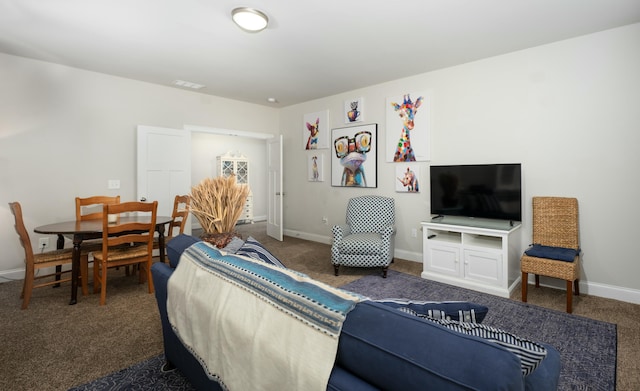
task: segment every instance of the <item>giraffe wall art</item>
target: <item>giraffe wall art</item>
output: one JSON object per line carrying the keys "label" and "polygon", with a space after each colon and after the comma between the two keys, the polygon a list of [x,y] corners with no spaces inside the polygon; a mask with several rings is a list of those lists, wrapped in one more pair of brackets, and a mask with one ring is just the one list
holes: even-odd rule
{"label": "giraffe wall art", "polygon": [[427,95],[419,94],[411,94],[407,93],[400,97],[387,98],[387,116],[386,139],[387,141],[385,155],[388,162],[404,162],[425,161],[429,161],[429,108],[430,102]]}

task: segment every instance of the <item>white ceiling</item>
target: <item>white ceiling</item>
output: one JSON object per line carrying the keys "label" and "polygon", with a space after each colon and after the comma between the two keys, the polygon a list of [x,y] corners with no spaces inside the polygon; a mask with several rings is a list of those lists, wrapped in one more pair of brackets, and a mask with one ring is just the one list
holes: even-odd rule
{"label": "white ceiling", "polygon": [[[625,25],[640,22],[640,0],[284,0],[0,0],[0,52],[53,62],[84,69],[169,86],[177,79],[207,85],[199,92],[259,104],[280,107],[497,55]],[[239,6],[248,6],[260,9],[270,17],[269,28],[259,33],[247,33],[235,26],[230,19],[231,10]],[[273,104],[266,101],[268,97],[278,98],[278,103]]]}

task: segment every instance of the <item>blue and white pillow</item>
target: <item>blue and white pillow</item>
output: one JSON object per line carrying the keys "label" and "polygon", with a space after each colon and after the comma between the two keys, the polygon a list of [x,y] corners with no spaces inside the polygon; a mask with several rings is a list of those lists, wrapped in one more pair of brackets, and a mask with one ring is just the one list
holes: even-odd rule
{"label": "blue and white pillow", "polygon": [[249,236],[242,246],[235,253],[238,255],[242,255],[246,256],[272,264],[279,267],[286,268],[280,261],[279,259],[272,254],[259,242],[253,238],[254,237]]}
{"label": "blue and white pillow", "polygon": [[488,312],[488,307],[474,303],[458,301],[444,302],[414,301],[403,299],[382,299],[375,301],[397,309],[415,316],[426,318],[444,319],[474,323],[480,323],[485,317]]}
{"label": "blue and white pillow", "polygon": [[514,354],[520,359],[522,372],[523,376],[528,375],[534,371],[547,355],[547,351],[545,347],[538,343],[522,338],[500,329],[481,324],[455,321],[450,320],[427,318],[428,320],[460,333],[479,337],[495,343],[505,348]]}

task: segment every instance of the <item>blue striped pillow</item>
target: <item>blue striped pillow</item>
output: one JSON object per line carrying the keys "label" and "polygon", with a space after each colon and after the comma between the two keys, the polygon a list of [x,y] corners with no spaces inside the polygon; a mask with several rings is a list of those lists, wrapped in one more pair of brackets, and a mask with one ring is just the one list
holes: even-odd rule
{"label": "blue striped pillow", "polygon": [[279,259],[272,254],[259,242],[255,239],[253,237],[249,236],[242,246],[235,253],[239,255],[248,256],[257,260],[260,260],[274,265],[279,267],[286,268],[280,261]]}
{"label": "blue striped pillow", "polygon": [[497,328],[491,327],[483,324],[462,322],[441,319],[425,318],[428,320],[460,333],[476,336],[497,344],[503,347],[514,354],[520,359],[523,377],[533,372],[547,355],[547,350],[543,345],[514,335],[510,333]]}

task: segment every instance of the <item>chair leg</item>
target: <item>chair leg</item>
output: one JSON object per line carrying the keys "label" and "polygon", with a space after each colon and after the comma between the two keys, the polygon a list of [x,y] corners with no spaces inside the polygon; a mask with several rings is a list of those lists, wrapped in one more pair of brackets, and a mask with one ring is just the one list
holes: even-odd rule
{"label": "chair leg", "polygon": [[[106,295],[107,269],[106,264],[102,265],[101,277],[100,300],[100,305],[102,306],[106,304]],[[95,281],[94,284],[95,286]]]}
{"label": "chair leg", "polygon": [[30,299],[32,293],[34,282],[34,272],[33,268],[26,267],[25,277],[22,294],[23,301],[21,309],[27,309],[28,305],[29,305]]}
{"label": "chair leg", "polygon": [[337,265],[334,265],[334,272],[335,276],[338,276],[339,274],[339,265],[335,264]]}
{"label": "chair leg", "polygon": [[567,299],[566,306],[567,304],[566,311],[568,313],[572,313],[572,301],[573,291],[572,293],[573,282],[571,281],[566,281],[567,293]]}
{"label": "chair leg", "polygon": [[577,278],[574,282],[574,295],[578,296],[580,295],[579,290],[579,281]]}
{"label": "chair leg", "polygon": [[540,287],[540,279],[538,274],[535,274],[535,287],[538,288]]}
{"label": "chair leg", "polygon": [[88,278],[89,280],[88,265],[89,261],[88,260],[88,254],[84,254],[81,258],[81,264],[80,262],[81,269],[80,273],[81,277],[81,283],[82,293],[83,297],[88,295]]}
{"label": "chair leg", "polygon": [[382,269],[383,273],[383,277],[382,275],[383,278],[387,278],[388,267],[383,267]]}
{"label": "chair leg", "polygon": [[521,283],[521,298],[522,302],[527,302],[528,286],[528,273],[524,272],[522,272]]}

